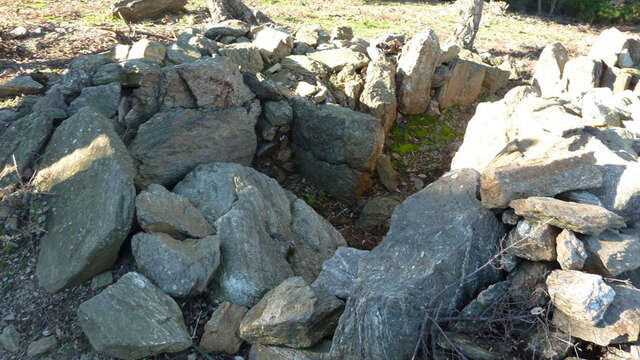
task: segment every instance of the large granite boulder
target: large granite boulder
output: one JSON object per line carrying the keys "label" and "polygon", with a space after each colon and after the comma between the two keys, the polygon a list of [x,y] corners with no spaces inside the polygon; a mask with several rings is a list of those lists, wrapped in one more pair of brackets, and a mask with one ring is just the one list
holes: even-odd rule
{"label": "large granite boulder", "polygon": [[407,115],[424,113],[426,111],[431,98],[430,94],[432,77],[435,69],[439,64],[441,53],[439,42],[436,34],[433,30],[427,29],[413,36],[403,48],[403,52],[398,62],[396,78],[398,98],[398,107],[400,112]]}
{"label": "large granite boulder", "polygon": [[458,59],[453,65],[450,75],[446,81],[440,88],[438,92],[438,100],[441,109],[447,108],[456,105],[465,105],[472,104],[482,92],[486,74],[486,66],[475,61],[463,59]]}
{"label": "large granite boulder", "polygon": [[344,303],[334,296],[320,289],[310,287],[301,277],[294,277],[288,279],[265,295],[262,300],[247,312],[240,326],[240,337],[252,344],[281,345],[296,348],[305,348],[315,345],[324,337],[331,334],[337,324],[340,315],[343,309]]}
{"label": "large granite boulder", "polygon": [[141,187],[155,183],[167,186],[172,186],[197,165],[216,161],[235,162],[249,165],[253,158],[257,144],[257,138],[247,110],[242,107],[233,107],[222,110],[201,110],[191,109],[164,111],[158,113],[140,127],[129,148],[132,156],[136,161],[138,169],[136,184]]}
{"label": "large granite boulder", "polygon": [[111,121],[89,108],[83,108],[60,125],[53,134],[41,160],[41,168],[34,181],[39,190],[55,194],[50,201],[51,212],[47,217],[46,233],[41,240],[36,274],[41,286],[52,293],[69,286],[76,285],[108,269],[116,260],[121,245],[128,234],[133,221],[134,213],[135,189],[133,183],[135,172],[133,162],[121,140],[115,132]]}
{"label": "large granite boulder", "polygon": [[565,64],[568,60],[568,53],[565,47],[560,43],[555,43],[545,46],[536,63],[534,71],[534,83],[539,89],[543,97],[556,97],[560,95],[564,89],[562,82],[562,78]]}
{"label": "large granite boulder", "polygon": [[174,192],[185,197],[202,212],[205,218],[216,227],[221,244],[221,265],[214,277],[213,296],[242,306],[254,306],[267,291],[275,287],[288,278],[295,275],[303,276],[307,282],[312,282],[321,270],[322,262],[332,256],[336,248],[345,245],[345,241],[337,231],[303,202],[283,190],[276,181],[250,168],[235,163],[214,163],[199,166],[174,187]]}
{"label": "large granite boulder", "polygon": [[191,339],[184,322],[181,310],[174,300],[163,292],[142,275],[134,272],[126,273],[119,281],[104,290],[99,294],[81,304],[78,309],[78,317],[81,328],[96,351],[119,359],[132,360],[148,357],[163,353],[169,353],[183,351],[191,346]]}
{"label": "large granite boulder", "polygon": [[410,359],[420,335],[425,310],[438,311],[438,316],[447,316],[470,300],[480,289],[499,280],[499,272],[491,267],[482,267],[496,254],[499,241],[505,233],[504,227],[490,211],[484,209],[476,196],[479,185],[479,174],[472,170],[467,169],[448,173],[424,189],[405,200],[394,212],[389,232],[383,242],[371,252],[367,259],[360,262],[359,272],[335,334],[331,352],[332,359]]}
{"label": "large granite boulder", "polygon": [[343,200],[352,201],[372,185],[371,177],[375,168],[376,162],[381,153],[384,142],[384,127],[381,120],[367,114],[361,113],[336,105],[322,105],[318,106],[303,100],[295,100],[293,106],[294,113],[293,142],[299,168],[302,174],[318,186],[335,196]]}

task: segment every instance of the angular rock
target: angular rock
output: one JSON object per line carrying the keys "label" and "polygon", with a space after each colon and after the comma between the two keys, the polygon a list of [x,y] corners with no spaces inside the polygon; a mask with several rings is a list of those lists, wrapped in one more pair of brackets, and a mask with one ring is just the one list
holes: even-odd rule
{"label": "angular rock", "polygon": [[204,327],[204,333],[201,338],[200,345],[206,352],[224,352],[231,355],[235,354],[239,351],[243,341],[239,336],[239,330],[241,322],[248,309],[244,307],[238,306],[228,302],[220,304]]}
{"label": "angular rock", "polygon": [[601,169],[595,165],[596,159],[593,152],[564,152],[559,149],[551,149],[542,156],[530,155],[517,149],[512,152],[506,151],[496,157],[486,168],[482,174],[481,181],[481,197],[483,204],[486,208],[505,208],[511,200],[526,198],[530,196],[552,196],[570,190],[597,188],[603,184],[603,177]]}
{"label": "angular rock", "polygon": [[585,238],[584,242],[588,253],[593,256],[596,268],[603,276],[611,277],[615,277],[625,272],[634,270],[640,268],[640,231],[634,230],[625,231],[621,232],[612,230],[607,230],[598,235],[593,235]]}
{"label": "angular rock", "polygon": [[293,105],[294,114],[293,141],[299,167],[302,174],[318,186],[324,189],[331,194],[343,200],[352,201],[371,185],[371,176],[374,170],[377,159],[381,153],[384,140],[384,130],[380,120],[370,115],[356,112],[336,105],[324,105],[316,106],[308,102],[296,100]]}
{"label": "angular rock", "polygon": [[17,330],[13,325],[8,325],[10,326],[5,327],[0,335],[0,347],[6,351],[13,353],[17,353],[21,350],[20,341],[20,334]]}
{"label": "angular rock", "polygon": [[543,262],[534,262],[523,260],[508,274],[507,279],[510,283],[509,288],[509,294],[515,303],[523,304],[528,309],[537,306],[545,306],[548,302],[547,291],[545,281],[547,277],[555,268],[551,263]]}
{"label": "angular rock", "polygon": [[376,170],[378,177],[384,186],[388,191],[396,191],[399,185],[398,177],[397,173],[393,167],[390,157],[386,154],[382,154],[378,159],[376,167]]}
{"label": "angular rock", "polygon": [[577,96],[599,86],[600,79],[603,69],[602,62],[593,59],[585,56],[581,56],[567,61],[564,68],[563,77],[563,84],[565,84],[569,96]]}
{"label": "angular rock", "polygon": [[391,128],[397,115],[396,79],[396,64],[384,58],[370,62],[367,68],[367,74],[364,88],[359,99],[361,111],[369,113],[381,120],[386,134]]}
{"label": "angular rock", "polygon": [[248,71],[243,71],[243,76],[244,82],[257,97],[262,100],[267,100],[278,101],[282,99],[282,96],[277,88],[276,84],[270,79],[266,77],[261,73],[252,72]]}
{"label": "angular rock", "polygon": [[257,144],[257,140],[253,126],[250,122],[247,111],[241,107],[233,107],[222,110],[198,110],[190,109],[159,112],[141,126],[129,149],[133,158],[137,161],[138,171],[135,184],[142,187],[155,183],[170,187],[181,179],[197,165],[217,161],[236,162],[248,165],[252,161]]}
{"label": "angular rock", "polygon": [[[331,358],[342,359],[408,359],[413,353],[423,318],[421,314],[425,308],[439,309],[439,316],[447,316],[464,303],[468,302],[479,289],[497,281],[499,277],[498,271],[490,267],[476,271],[496,253],[499,240],[506,231],[490,211],[483,209],[476,197],[479,176],[475,171],[466,169],[448,173],[419,192],[406,199],[394,212],[389,232],[383,242],[370,253],[367,259],[360,263],[360,268],[345,309],[333,339]],[[451,213],[457,214],[454,220],[450,217]]]}
{"label": "angular rock", "polygon": [[270,360],[274,359],[283,360],[329,360],[329,349],[331,345],[331,341],[324,341],[318,345],[310,348],[302,349],[294,349],[285,347],[269,346],[258,344],[252,345],[249,354],[249,360]]}
{"label": "angular rock", "polygon": [[499,90],[507,87],[511,75],[510,71],[501,69],[501,68],[493,66],[489,66],[483,63],[482,63],[485,74],[482,85],[490,94],[494,94]]}
{"label": "angular rock", "polygon": [[138,273],[130,272],[121,277],[115,284],[110,286],[94,297],[81,304],[78,309],[78,319],[81,327],[95,350],[101,353],[121,359],[133,360],[156,355],[162,353],[171,353],[185,350],[191,346],[191,338],[186,328],[181,310],[174,300],[155,286],[147,279]]}
{"label": "angular rock", "polygon": [[338,26],[334,28],[333,28],[331,32],[331,40],[351,40],[353,37],[353,30],[351,27],[347,26]]}
{"label": "angular rock", "polygon": [[82,108],[86,106],[92,107],[96,111],[100,113],[107,118],[112,118],[117,114],[121,96],[121,85],[115,82],[110,84],[92,87],[83,88],[80,95],[71,103],[68,111],[69,115],[73,115]]}
{"label": "angular rock", "polygon": [[424,113],[430,101],[431,79],[436,67],[439,63],[441,52],[438,38],[433,30],[427,29],[413,36],[404,47],[398,63],[396,77],[398,101],[398,110],[402,113],[407,115]]}
{"label": "angular rock", "polygon": [[547,224],[543,223],[532,222],[525,219],[518,222],[517,226],[509,233],[506,244],[508,253],[515,256],[532,261],[556,261],[556,240],[559,230]]}
{"label": "angular rock", "polygon": [[238,43],[232,44],[218,50],[220,54],[228,57],[236,64],[240,66],[242,70],[245,70],[257,72],[262,71],[264,64],[262,57],[260,53],[260,49],[251,43]]}
{"label": "angular rock", "polygon": [[220,263],[220,238],[214,235],[208,236],[201,239],[187,239],[182,241],[176,240],[167,234],[159,233],[138,233],[131,239],[132,252],[139,270],[143,274],[167,294],[173,297],[185,297],[199,295],[205,291]]}
{"label": "angular rock", "polygon": [[44,90],[44,86],[27,75],[22,75],[14,78],[8,82],[0,85],[0,97],[7,96],[14,96],[24,94],[38,94]]}
{"label": "angular rock", "polygon": [[171,44],[167,49],[167,59],[168,63],[176,65],[192,63],[202,58],[201,52],[196,47],[186,43],[178,41]]}
{"label": "angular rock", "polygon": [[308,54],[308,57],[325,65],[333,72],[338,72],[348,65],[352,65],[357,69],[361,69],[367,66],[369,60],[365,54],[346,48],[340,48],[338,49],[331,49],[318,51]]}
{"label": "angular rock", "polygon": [[240,20],[230,19],[231,20],[226,20],[219,23],[210,28],[205,31],[205,36],[211,39],[216,40],[221,37],[228,36],[238,37],[246,35],[250,31],[251,27],[250,25]]}
{"label": "angular rock", "polygon": [[289,197],[276,181],[250,168],[231,163],[215,163],[199,166],[174,187],[174,192],[187,198],[199,209],[210,223],[215,225],[221,244],[222,263],[215,276],[216,285],[211,296],[243,306],[254,306],[266,292],[295,274],[309,277],[311,282],[321,270],[322,262],[331,257],[337,247],[345,245],[344,238],[323,219],[301,201]]}
{"label": "angular rock", "polygon": [[450,76],[445,83],[439,90],[438,95],[438,100],[441,110],[455,105],[466,105],[471,104],[476,101],[482,90],[486,75],[485,66],[474,61],[459,59],[454,63]]}
{"label": "angular rock", "polygon": [[116,17],[120,16],[129,21],[136,21],[142,19],[155,17],[164,14],[165,12],[176,11],[184,8],[188,0],[122,0],[116,2],[111,5],[109,11]]}
{"label": "angular rock", "polygon": [[148,39],[142,39],[133,43],[128,53],[127,59],[131,60],[134,59],[146,59],[161,66],[164,61],[166,54],[167,50],[163,44],[158,42],[149,41]]}
{"label": "angular rock", "polygon": [[578,191],[570,191],[558,194],[558,199],[566,201],[593,205],[598,206],[602,206],[602,203],[599,198],[590,192],[586,191],[576,190]]}
{"label": "angular rock", "polygon": [[98,68],[92,76],[92,85],[105,85],[113,82],[117,82],[126,87],[137,87],[141,85],[142,80],[147,73],[159,69],[158,65],[145,59],[134,59],[116,63],[108,63]]}
{"label": "angular rock", "polygon": [[466,319],[479,319],[473,322],[463,321],[456,322],[452,325],[455,329],[468,331],[470,327],[475,328],[481,327],[484,323],[480,319],[490,316],[492,310],[499,306],[500,303],[506,300],[510,283],[507,281],[502,281],[491,285],[479,293],[477,297],[463,308],[459,316]]}
{"label": "angular rock", "polygon": [[531,220],[542,222],[561,228],[584,234],[598,234],[607,229],[618,228],[622,228],[626,226],[623,218],[601,207],[591,205],[566,202],[552,198],[538,197],[528,197],[530,198],[515,200],[510,202],[509,206],[513,208],[517,214]]}
{"label": "angular rock", "polygon": [[27,356],[32,357],[37,357],[43,355],[56,349],[58,345],[58,342],[55,335],[44,337],[29,344],[27,351]]}
{"label": "angular rock", "polygon": [[[634,39],[629,36],[624,34],[615,28],[611,28],[602,31],[592,46],[589,55],[592,58],[603,61],[608,66],[612,67],[620,65],[620,61],[625,53],[629,58],[631,66],[619,66],[622,67],[631,67],[635,64],[640,63],[640,40]],[[625,60],[621,63],[625,64]]]}
{"label": "angular rock", "polygon": [[607,346],[611,344],[625,343],[638,341],[640,330],[640,291],[632,286],[615,284],[611,286],[615,292],[615,297],[605,313],[601,321],[595,325],[588,323],[578,321],[560,311],[555,312],[553,317],[552,324],[561,331],[572,336],[603,346]]}
{"label": "angular rock", "polygon": [[138,222],[143,229],[147,232],[160,232],[165,233],[176,239],[183,239],[188,237],[195,238],[202,238],[215,233],[215,229],[206,221],[201,212],[197,209],[185,198],[170,192],[160,185],[156,184],[152,184],[146,190],[141,192],[136,198],[136,214]]}
{"label": "angular rock", "polygon": [[293,49],[293,39],[290,34],[283,31],[267,27],[266,27],[255,34],[253,43],[259,50],[264,60],[268,64],[273,64],[277,63],[282,59],[291,54],[291,50]]}
{"label": "angular rock", "polygon": [[543,97],[559,97],[564,89],[562,81],[564,69],[565,65],[569,59],[567,50],[562,44],[557,42],[546,46],[543,50],[535,65],[534,74],[534,86],[538,87]]}
{"label": "angular rock", "polygon": [[55,193],[49,203],[51,210],[47,217],[46,232],[41,240],[36,274],[40,285],[50,292],[56,292],[64,288],[79,284],[110,268],[116,260],[121,245],[127,236],[133,221],[135,193],[133,182],[135,171],[133,162],[124,145],[114,130],[111,121],[89,108],[83,108],[56,129],[49,142],[40,163],[41,168],[33,182],[39,191]]}
{"label": "angular rock", "polygon": [[580,239],[578,239],[572,231],[564,229],[556,238],[556,246],[557,260],[563,270],[581,270],[583,267],[588,256],[587,252],[583,243]]}
{"label": "angular rock", "polygon": [[281,64],[283,68],[288,70],[296,74],[307,76],[316,77],[314,76],[324,77],[328,76],[330,70],[328,66],[321,62],[313,59],[307,56],[301,55],[290,55],[281,60]]}
{"label": "angular rock", "polygon": [[371,230],[377,226],[384,224],[390,217],[395,207],[400,204],[400,200],[392,197],[379,196],[368,200],[363,208],[359,218],[356,222],[356,226],[366,230]]}
{"label": "angular rock", "polygon": [[346,299],[349,297],[353,283],[357,276],[360,262],[368,256],[369,251],[346,247],[339,247],[331,258],[325,261],[322,266],[322,270],[316,279],[311,285],[314,288],[320,288],[341,299]]}
{"label": "angular rock", "polygon": [[589,274],[573,270],[555,270],[547,277],[546,281],[548,292],[555,309],[567,315],[574,320],[595,325],[602,319],[607,309],[614,300],[616,294],[614,290],[604,282],[601,276],[597,275]]}
{"label": "angular rock", "polygon": [[266,101],[264,104],[264,114],[265,118],[271,125],[276,126],[282,126],[290,124],[293,120],[293,110],[287,101]]}
{"label": "angular rock", "polygon": [[240,337],[253,344],[280,345],[297,348],[303,348],[315,345],[323,338],[331,333],[337,324],[338,318],[342,312],[344,303],[334,296],[319,289],[313,289],[300,277],[294,277],[286,280],[277,287],[266,294],[244,317],[240,326]]}
{"label": "angular rock", "polygon": [[0,188],[18,182],[17,173],[22,174],[27,167],[31,166],[41,149],[45,144],[52,132],[54,119],[45,114],[34,112],[20,119],[13,121],[0,137]]}
{"label": "angular rock", "polygon": [[620,108],[616,106],[617,101],[611,89],[602,87],[604,88],[595,88],[587,92],[583,98],[582,113],[582,117],[585,121],[585,124],[591,126],[610,126],[621,127],[622,125],[620,112],[622,112]]}
{"label": "angular rock", "polygon": [[551,330],[547,332],[543,331],[536,332],[525,340],[527,343],[527,351],[534,358],[554,360],[558,360],[562,359],[566,360],[571,358],[564,357],[571,351],[574,344],[570,335],[560,332]]}

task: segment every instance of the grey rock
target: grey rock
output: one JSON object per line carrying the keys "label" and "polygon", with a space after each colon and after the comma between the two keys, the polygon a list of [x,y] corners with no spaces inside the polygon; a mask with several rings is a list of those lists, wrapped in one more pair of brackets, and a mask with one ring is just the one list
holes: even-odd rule
{"label": "grey rock", "polygon": [[236,64],[240,66],[242,70],[245,70],[257,72],[262,71],[264,64],[260,51],[260,49],[251,43],[237,43],[235,44],[231,44],[219,49],[220,54],[228,57]]}
{"label": "grey rock", "polygon": [[485,74],[482,85],[483,87],[488,93],[493,94],[499,90],[507,87],[511,74],[508,70],[504,70],[498,67],[486,65],[487,64],[482,63]]}
{"label": "grey rock", "polygon": [[205,291],[220,263],[220,238],[214,235],[205,237],[201,239],[188,239],[181,241],[174,239],[168,235],[161,233],[154,233],[150,234],[138,233],[131,240],[132,251],[139,271],[150,279],[155,284],[166,293],[174,297],[185,297],[198,295]]}
{"label": "grey rock", "polygon": [[276,84],[270,79],[259,72],[243,71],[243,78],[245,83],[249,88],[259,99],[264,100],[278,101],[282,99],[282,96],[277,88]]}
{"label": "grey rock", "polygon": [[512,255],[525,259],[533,261],[556,261],[556,240],[559,230],[545,223],[532,222],[525,219],[518,222],[517,226],[510,232],[506,242],[507,252]]}
{"label": "grey rock", "polygon": [[588,254],[582,241],[576,237],[572,231],[564,229],[556,238],[556,246],[557,260],[563,270],[581,270],[583,267],[588,257]]}
{"label": "grey rock", "polygon": [[338,26],[334,28],[333,28],[331,32],[331,40],[349,40],[353,39],[353,30],[351,27],[347,26]]}
{"label": "grey rock", "polygon": [[538,197],[528,197],[530,198],[515,200],[510,202],[509,206],[513,208],[517,214],[531,220],[542,222],[561,228],[584,234],[598,234],[607,229],[616,228],[622,228],[626,226],[623,218],[601,207],[591,205],[566,202],[552,198]]}
{"label": "grey rock", "polygon": [[322,270],[316,279],[311,285],[314,288],[321,288],[338,298],[345,299],[349,297],[353,283],[357,276],[360,262],[368,256],[369,251],[346,247],[339,247],[335,252],[333,256],[322,264]]}
{"label": "grey rock", "polygon": [[224,352],[228,354],[237,354],[243,341],[239,336],[239,329],[242,320],[248,310],[247,308],[235,305],[228,302],[224,302],[218,306],[207,323],[205,324],[204,331],[199,345],[207,352]]}
{"label": "grey rock", "polygon": [[595,195],[587,191],[579,190],[571,191],[562,193],[557,196],[560,200],[563,200],[573,202],[598,206],[602,206],[603,205],[599,198]]}
{"label": "grey rock", "polygon": [[328,66],[321,62],[313,59],[308,56],[300,55],[291,55],[282,59],[280,63],[284,69],[288,70],[295,74],[299,74],[308,77],[314,77],[318,76],[322,78],[327,76],[331,70]]}
{"label": "grey rock", "polygon": [[82,89],[80,96],[75,99],[69,106],[69,115],[73,115],[83,107],[87,106],[91,107],[96,111],[100,113],[107,118],[113,118],[117,113],[121,96],[121,85],[115,82],[110,84],[92,87],[87,87]]}
{"label": "grey rock", "polygon": [[367,112],[380,119],[384,126],[385,134],[390,130],[397,116],[396,75],[396,65],[385,58],[377,60],[371,61],[367,67],[365,85],[359,99],[360,107],[361,111]]}
{"label": "grey rock", "polygon": [[96,290],[112,284],[113,282],[113,273],[110,271],[106,271],[93,277],[91,281],[91,289]]}
{"label": "grey rock", "polygon": [[293,120],[293,110],[287,101],[266,101],[264,104],[264,114],[265,118],[271,125],[276,126],[282,126],[290,124]]}
{"label": "grey rock", "polygon": [[547,97],[551,97],[560,96],[563,90],[562,80],[565,64],[569,60],[567,50],[562,44],[557,42],[546,46],[543,50],[535,65],[534,74],[534,85],[540,89],[542,96]]}
{"label": "grey rock", "polygon": [[202,55],[199,49],[187,43],[179,42],[179,41],[171,44],[167,49],[166,55],[168,62],[175,65],[192,63],[202,58]]}
{"label": "grey rock", "polygon": [[187,237],[194,238],[202,238],[215,233],[215,229],[206,221],[201,212],[197,209],[185,198],[170,192],[160,185],[156,184],[152,184],[146,190],[141,192],[136,198],[136,214],[138,222],[143,229],[147,232],[160,232],[165,233],[176,239],[183,239]]}
{"label": "grey rock", "polygon": [[21,75],[23,76],[18,76],[7,82],[3,84],[0,84],[0,97],[5,96],[14,96],[24,94],[36,94],[41,92],[44,90],[44,86],[27,75]]}
{"label": "grey rock", "polygon": [[615,294],[613,301],[608,307],[601,321],[595,325],[588,323],[578,321],[562,311],[555,312],[553,317],[552,324],[561,331],[572,336],[594,343],[601,346],[607,346],[611,344],[634,342],[638,340],[640,332],[640,322],[637,321],[640,316],[640,290],[632,286],[612,284],[612,287]]}
{"label": "grey rock", "polygon": [[56,292],[64,288],[79,284],[110,268],[116,260],[121,245],[127,236],[133,221],[135,192],[133,181],[135,173],[133,162],[124,145],[114,130],[111,121],[89,108],[83,108],[60,125],[52,135],[40,163],[41,168],[33,182],[39,191],[55,193],[49,203],[51,210],[47,217],[46,233],[41,239],[36,273],[40,285],[50,292]]}
{"label": "grey rock", "polygon": [[399,185],[398,177],[397,173],[393,167],[391,160],[389,156],[385,154],[381,154],[377,161],[376,170],[378,177],[384,186],[388,191],[396,191]]}
{"label": "grey rock", "polygon": [[132,44],[131,48],[129,49],[127,59],[131,60],[134,59],[145,59],[156,64],[161,66],[164,62],[167,51],[165,47],[162,43],[150,41],[147,39],[141,39]]}
{"label": "grey rock", "polygon": [[295,32],[295,41],[304,43],[312,47],[315,47],[322,43],[326,43],[330,40],[330,36],[328,32],[318,25],[316,24],[304,24]]}
{"label": "grey rock", "polygon": [[291,50],[293,49],[293,38],[286,32],[271,28],[265,26],[265,28],[256,33],[254,37],[253,43],[259,50],[264,60],[268,64],[275,64],[285,57],[291,54]]}
{"label": "grey rock", "polygon": [[[360,263],[358,275],[335,334],[330,354],[332,358],[349,359],[405,359],[410,357],[418,339],[423,316],[415,316],[428,308],[439,308],[439,316],[446,316],[466,302],[481,288],[497,281],[499,277],[498,271],[489,267],[476,272],[471,279],[466,276],[487,262],[497,251],[498,241],[506,231],[490,211],[483,209],[476,197],[480,177],[475,171],[467,169],[448,173],[419,192],[406,199],[394,212],[390,229],[382,243],[372,250],[367,259]],[[455,218],[450,217],[451,212],[457,214]]]}
{"label": "grey rock", "polygon": [[243,36],[247,34],[252,27],[248,24],[239,20],[235,20],[226,20],[219,23],[210,28],[205,31],[205,36],[213,40],[216,40],[221,37],[225,36],[229,36],[238,37]]}
{"label": "grey rock", "polygon": [[117,82],[126,87],[138,87],[146,73],[159,69],[158,65],[145,59],[134,59],[116,63],[108,63],[97,68],[91,79],[93,85],[103,85],[115,82]]}
{"label": "grey rock", "polygon": [[453,65],[450,75],[443,86],[439,89],[437,98],[441,109],[445,109],[454,105],[466,105],[474,103],[482,91],[487,72],[487,66],[474,61],[462,59],[458,59]]}
{"label": "grey rock", "polygon": [[354,65],[356,69],[361,69],[368,65],[369,60],[365,54],[346,48],[340,48],[338,49],[333,49],[317,51],[307,55],[308,57],[321,63],[328,67],[332,72],[337,72],[349,64]]}
{"label": "grey rock", "polygon": [[249,354],[249,360],[270,360],[274,359],[285,360],[329,360],[329,354],[328,354],[331,343],[330,341],[325,341],[313,347],[304,349],[294,349],[285,347],[269,346],[257,344],[252,345]]}
{"label": "grey rock", "polygon": [[614,300],[616,293],[613,289],[604,282],[601,276],[573,270],[555,270],[547,277],[546,282],[549,295],[554,306],[557,310],[567,315],[574,320],[595,325],[602,320],[607,309]]}
{"label": "grey rock", "polygon": [[199,164],[220,161],[236,162],[249,165],[252,161],[257,144],[254,128],[250,122],[246,110],[241,107],[231,107],[223,110],[197,110],[191,109],[166,111],[158,113],[140,127],[129,148],[132,156],[137,162],[138,172],[135,183],[142,187],[155,183],[165,186],[172,186]]}
{"label": "grey rock", "polygon": [[58,342],[55,336],[47,336],[33,342],[29,344],[27,351],[27,356],[32,357],[37,357],[45,354],[52,351],[57,348]]}
{"label": "grey rock", "polygon": [[441,52],[438,38],[433,30],[427,29],[413,36],[404,47],[398,63],[396,78],[398,101],[398,110],[402,113],[407,115],[424,113],[426,110],[431,98],[431,79],[436,67],[439,63]]}
{"label": "grey rock", "polygon": [[360,113],[335,105],[324,105],[316,106],[306,101],[296,100],[293,105],[294,114],[293,141],[301,173],[317,185],[337,197],[348,201],[352,201],[371,185],[371,177],[378,157],[381,153],[384,140],[384,130],[380,120],[370,115]]}
{"label": "grey rock", "polygon": [[546,306],[548,301],[547,292],[545,281],[548,275],[556,268],[551,263],[543,262],[534,262],[523,260],[508,274],[507,279],[510,283],[509,290],[509,294],[515,303],[520,303],[528,309],[537,306]]}
{"label": "grey rock", "polygon": [[21,341],[21,335],[13,325],[8,325],[10,326],[5,327],[0,335],[0,347],[6,351],[13,353],[18,353],[21,349],[20,343]]}
{"label": "grey rock", "polygon": [[502,281],[491,285],[480,292],[476,298],[474,299],[461,310],[459,317],[466,319],[479,319],[473,322],[463,321],[454,322],[453,328],[457,330],[465,330],[468,332],[470,328],[477,329],[485,323],[480,319],[490,317],[493,310],[508,298],[508,291],[510,283],[507,281]]}
{"label": "grey rock", "polygon": [[305,276],[310,283],[321,270],[322,262],[332,256],[336,248],[346,244],[339,233],[302,201],[288,196],[276,181],[250,168],[231,163],[214,163],[199,166],[174,187],[174,192],[187,198],[199,209],[210,223],[215,224],[221,243],[222,263],[214,278],[217,286],[213,288],[212,296],[243,306],[254,306],[266,292],[295,274]]}
{"label": "grey rock", "polygon": [[[91,85],[93,75],[100,67],[113,61],[109,56],[103,55],[84,55],[73,60],[69,66],[69,70],[60,80],[57,84],[65,95],[78,95],[83,88]],[[108,82],[102,83],[107,84]]]}
{"label": "grey rock", "polygon": [[163,292],[142,275],[134,272],[130,272],[121,277],[115,284],[110,286],[94,297],[82,303],[79,307],[77,312],[80,325],[94,349],[98,352],[121,359],[132,360],[156,355],[164,352],[171,353],[185,350],[191,346],[191,338],[186,328],[181,310],[174,300]]}
{"label": "grey rock", "polygon": [[356,226],[366,230],[370,230],[385,223],[390,217],[395,207],[400,204],[399,200],[392,197],[379,196],[369,199],[363,208],[359,218],[356,222]]}
{"label": "grey rock", "polygon": [[129,21],[136,21],[142,19],[155,17],[163,14],[166,12],[181,10],[186,4],[188,0],[162,0],[158,1],[154,0],[121,0],[114,3],[110,6],[109,11],[115,16],[121,16]]}
{"label": "grey rock", "polygon": [[599,83],[603,69],[601,62],[585,56],[581,56],[570,60],[565,64],[563,75],[563,84],[566,84],[566,89],[570,97],[571,96],[577,96],[599,86]]}
{"label": "grey rock", "polygon": [[295,348],[305,348],[315,345],[323,338],[332,332],[344,307],[344,303],[334,296],[319,289],[313,289],[300,277],[294,277],[286,280],[265,295],[260,302],[248,311],[240,326],[240,336],[251,344],[284,345]]}
{"label": "grey rock", "polygon": [[519,216],[515,214],[515,212],[511,209],[507,209],[501,213],[501,221],[505,224],[514,226],[517,225],[520,220]]}
{"label": "grey rock", "polygon": [[611,89],[604,87],[589,90],[584,96],[582,100],[582,117],[585,121],[585,124],[591,126],[611,126],[620,127],[622,126],[621,109],[616,107],[617,100],[614,95]]}
{"label": "grey rock", "polygon": [[553,360],[570,359],[565,357],[570,351],[574,344],[570,335],[557,331],[552,330],[547,332],[540,331],[527,338],[527,352],[535,358],[540,358]]}
{"label": "grey rock", "polygon": [[584,243],[589,254],[593,256],[592,260],[596,262],[595,267],[603,276],[612,277],[617,276],[627,271],[631,271],[640,268],[640,231],[635,230],[621,231],[607,230],[598,235],[589,236],[584,239]]}

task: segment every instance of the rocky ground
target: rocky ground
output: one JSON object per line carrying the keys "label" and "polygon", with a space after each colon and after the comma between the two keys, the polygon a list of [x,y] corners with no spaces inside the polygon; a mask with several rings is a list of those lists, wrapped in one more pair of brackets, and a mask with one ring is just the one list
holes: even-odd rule
{"label": "rocky ground", "polygon": [[[108,359],[91,348],[123,358],[186,359],[227,359],[225,352],[251,358],[325,358],[329,345],[336,358],[407,358],[416,347],[421,353],[464,358],[499,358],[526,351],[545,358],[595,357],[637,353],[638,290],[634,288],[638,239],[634,231],[617,231],[636,225],[637,100],[640,45],[626,45],[624,34],[609,30],[593,41],[597,29],[579,28],[588,34],[567,48],[559,44],[545,48],[534,68],[541,46],[503,44],[486,32],[523,19],[489,8],[479,42],[480,55],[442,48],[434,34],[448,31],[450,9],[439,5],[403,6],[334,4],[328,9],[309,3],[294,10],[288,1],[253,4],[290,28],[251,28],[236,22],[204,27],[202,4],[191,3],[184,12],[133,25],[133,30],[107,17],[86,17],[102,3],[66,3],[51,8],[44,2],[7,4],[2,10],[25,16],[25,34],[15,33],[15,22],[2,25],[3,78],[28,74],[0,87],[0,93],[38,93],[7,97],[0,113],[2,154],[0,216],[3,220],[0,260],[1,344],[10,360],[45,355],[53,359]],[[419,23],[390,28],[396,17],[417,10],[438,10],[442,19],[431,31],[412,34]],[[289,14],[299,12],[299,18],[313,18],[326,25],[331,11],[360,14],[340,19],[356,28],[300,26]],[[282,326],[270,324],[269,313],[298,306]],[[397,29],[413,36],[381,36],[368,42],[357,37]],[[61,72],[79,52],[96,53],[109,49],[108,54],[78,58],[62,76]],[[363,315],[373,308],[380,310],[383,327]],[[235,324],[244,342],[214,323]],[[225,160],[251,166],[275,180],[241,165],[198,165]],[[145,331],[156,327],[167,334],[159,341]],[[572,288],[593,289],[582,298],[566,291]],[[388,15],[374,25],[366,18],[382,12]],[[305,348],[320,343],[318,348],[301,351],[259,344]],[[337,327],[333,345],[320,341]],[[375,347],[359,331],[382,341]],[[120,346],[123,338],[136,338],[139,343]],[[118,328],[129,316],[136,325]],[[479,329],[469,320],[490,321]],[[349,298],[338,326],[337,319]]]}

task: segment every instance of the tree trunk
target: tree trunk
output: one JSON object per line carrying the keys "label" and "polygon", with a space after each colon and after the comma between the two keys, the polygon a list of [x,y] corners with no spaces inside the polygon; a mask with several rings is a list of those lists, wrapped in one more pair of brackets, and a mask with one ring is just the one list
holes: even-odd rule
{"label": "tree trunk", "polygon": [[240,20],[252,25],[256,25],[262,23],[270,21],[270,19],[260,12],[254,12],[240,0],[207,0],[207,5],[214,23],[218,23],[222,21],[233,19]]}
{"label": "tree trunk", "polygon": [[459,19],[461,19],[452,36],[449,42],[457,45],[465,49],[472,50],[474,41],[480,25],[484,0],[458,0],[457,2]]}

